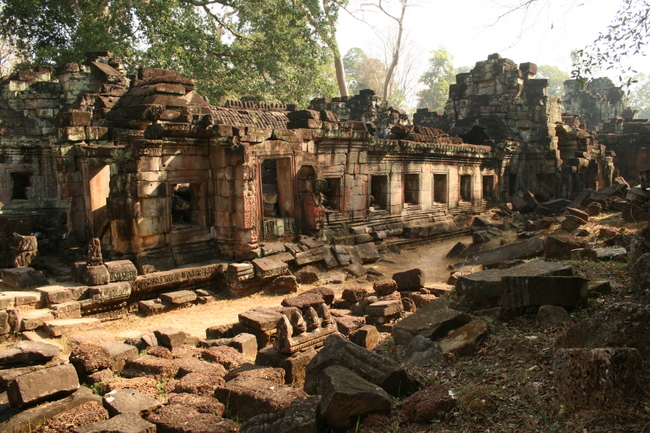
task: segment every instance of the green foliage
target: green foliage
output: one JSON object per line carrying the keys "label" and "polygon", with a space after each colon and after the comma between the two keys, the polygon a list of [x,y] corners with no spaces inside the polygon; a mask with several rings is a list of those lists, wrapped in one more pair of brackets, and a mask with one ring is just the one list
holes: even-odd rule
{"label": "green foliage", "polygon": [[387,65],[379,59],[370,57],[360,48],[351,48],[343,58],[343,62],[347,75],[348,86],[350,90],[351,94],[358,94],[360,90],[367,89],[375,90],[377,94],[381,93],[386,75]]}
{"label": "green foliage", "polygon": [[564,97],[564,81],[570,79],[569,74],[555,66],[547,65],[538,66],[536,78],[545,78],[549,80],[549,86],[547,90],[548,94],[552,96],[560,97]]}
{"label": "green foliage", "polygon": [[22,57],[32,64],[55,64],[84,61],[84,52],[106,50],[123,59],[132,72],[138,65],[174,69],[197,81],[199,92],[209,97],[215,103],[224,99],[254,96],[268,101],[307,103],[311,97],[335,94],[334,73],[326,65],[331,62],[334,30],[339,8],[346,0],[154,0],[134,2],[130,0],[3,0],[0,15],[0,31],[3,37],[13,43]]}
{"label": "green foliage", "polygon": [[572,75],[580,81],[584,82],[602,69],[614,71],[619,73],[619,81],[624,82],[629,86],[632,82],[631,78],[624,79],[623,75],[637,73],[630,68],[623,67],[625,59],[639,54],[643,55],[650,36],[650,3],[646,0],[623,0],[622,4],[611,23],[604,32],[601,32],[594,42],[584,49],[576,51],[576,59]]}
{"label": "green foliage", "polygon": [[632,84],[629,90],[629,105],[634,109],[639,110],[639,118],[648,119],[650,118],[650,76],[640,73],[633,77]]}
{"label": "green foliage", "polygon": [[427,70],[420,79],[420,82],[424,84],[425,88],[418,93],[418,108],[428,108],[434,111],[442,111],[448,98],[450,84],[455,82],[455,73],[453,65],[453,56],[443,47],[441,47],[432,52],[432,56],[429,60],[429,66]]}

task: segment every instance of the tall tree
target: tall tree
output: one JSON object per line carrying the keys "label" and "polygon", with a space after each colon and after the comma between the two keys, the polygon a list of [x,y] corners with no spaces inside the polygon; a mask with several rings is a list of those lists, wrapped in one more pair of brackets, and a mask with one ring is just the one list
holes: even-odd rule
{"label": "tall tree", "polygon": [[418,108],[428,108],[435,111],[442,111],[448,98],[450,84],[455,83],[455,73],[453,65],[453,56],[443,47],[441,47],[432,52],[432,56],[429,60],[429,67],[421,77],[420,82],[425,86],[418,94]]}
{"label": "tall tree", "polygon": [[633,77],[632,84],[630,87],[629,98],[629,104],[631,108],[639,110],[639,118],[650,119],[650,76],[643,73],[639,73]]}
{"label": "tall tree", "polygon": [[[314,25],[314,19],[334,23],[338,9],[313,8],[309,0],[144,0],[0,0],[0,31],[29,62],[49,64],[82,60],[84,51],[110,50],[131,66],[153,66],[174,68],[196,80],[200,90],[214,99],[243,96],[256,96],[272,101],[305,103],[314,95],[335,94],[333,76],[327,75],[332,56],[324,37]],[[340,3],[334,0],[322,0],[326,2]]]}

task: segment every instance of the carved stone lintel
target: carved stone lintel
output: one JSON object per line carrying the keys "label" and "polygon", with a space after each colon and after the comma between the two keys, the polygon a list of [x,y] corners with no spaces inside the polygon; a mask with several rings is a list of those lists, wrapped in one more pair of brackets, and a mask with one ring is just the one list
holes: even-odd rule
{"label": "carved stone lintel", "polygon": [[[323,303],[319,308],[319,314],[313,308],[309,308],[302,322],[307,324],[307,332],[303,332],[293,336],[295,330],[287,316],[283,314],[277,326],[277,334],[274,343],[274,348],[279,352],[285,354],[292,354],[320,344],[321,344],[328,335],[337,332],[337,325],[331,318],[328,307]],[[293,321],[297,323],[302,323],[300,321]]]}

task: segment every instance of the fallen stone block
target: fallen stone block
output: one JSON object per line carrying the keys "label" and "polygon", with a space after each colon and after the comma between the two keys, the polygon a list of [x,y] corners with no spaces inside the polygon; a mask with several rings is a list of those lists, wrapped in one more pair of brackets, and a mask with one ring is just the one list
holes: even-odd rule
{"label": "fallen stone block", "polygon": [[174,393],[186,393],[205,396],[212,396],[218,386],[221,386],[225,384],[224,378],[220,376],[214,376],[197,373],[188,373],[178,380],[172,382],[173,390]]}
{"label": "fallen stone block", "polygon": [[148,377],[158,379],[173,378],[178,371],[178,367],[170,360],[147,355],[143,355],[130,359],[126,360],[124,368],[121,371],[122,376],[127,378]]}
{"label": "fallen stone block", "polygon": [[440,339],[451,331],[460,327],[470,322],[471,318],[467,315],[459,311],[449,308],[445,302],[433,301],[420,308],[414,313],[396,323],[391,333],[396,344],[404,346],[408,345],[412,338],[417,335],[421,335],[429,339],[434,340]]}
{"label": "fallen stone block", "polygon": [[424,378],[420,376],[406,371],[397,363],[374,352],[365,349],[351,342],[339,335],[333,334],[326,339],[323,347],[307,366],[304,390],[310,394],[315,394],[323,372],[328,366],[337,365],[347,368],[365,379],[381,387],[389,394],[394,396],[409,395],[424,386]]}
{"label": "fallen stone block", "polygon": [[225,380],[228,381],[232,380],[238,377],[253,377],[273,381],[284,386],[285,382],[285,373],[284,369],[280,368],[264,366],[252,364],[244,364],[231,371],[225,376]]}
{"label": "fallen stone block", "polygon": [[53,344],[42,342],[22,341],[15,344],[10,349],[0,350],[0,366],[28,365],[39,364],[44,364],[50,361],[60,353],[61,349],[57,346]]}
{"label": "fallen stone block", "polygon": [[282,306],[287,307],[294,307],[298,308],[304,312],[310,307],[316,310],[318,309],[319,305],[326,303],[323,298],[320,294],[314,293],[309,293],[305,292],[300,295],[283,299]]}
{"label": "fallen stone block", "polygon": [[401,313],[403,310],[402,300],[387,300],[385,301],[379,301],[371,304],[365,309],[366,314],[370,316],[381,317],[393,316],[393,315]]}
{"label": "fallen stone block", "polygon": [[24,267],[20,268],[14,268],[2,269],[1,274],[3,283],[14,290],[31,290],[39,287],[46,286],[50,284],[44,274],[30,267]]}
{"label": "fallen stone block", "polygon": [[221,401],[228,401],[234,416],[246,420],[263,413],[273,413],[290,406],[295,399],[301,397],[306,397],[304,391],[285,385],[280,385],[276,382],[257,378],[247,377],[239,377],[228,382],[216,389],[214,396]]}
{"label": "fallen stone block", "polygon": [[546,305],[554,305],[571,308],[575,308],[587,298],[588,280],[579,277],[559,276],[507,276],[502,278],[501,307],[506,308],[516,308]]}
{"label": "fallen stone block", "polygon": [[544,241],[539,237],[536,236],[528,239],[491,249],[482,251],[469,258],[468,262],[473,265],[479,264],[485,266],[490,266],[510,260],[521,259],[529,259],[543,254],[544,250]]}
{"label": "fallen stone block", "polygon": [[458,406],[458,402],[453,392],[444,385],[440,384],[435,384],[417,392],[402,403],[402,411],[408,421],[414,423],[428,423],[434,420],[443,420],[450,416],[454,410]]}
{"label": "fallen stone block", "polygon": [[571,267],[562,263],[539,260],[535,260],[511,268],[487,270],[480,272],[468,274],[460,277],[456,283],[456,289],[460,295],[468,296],[476,300],[485,300],[496,299],[501,296],[502,286],[501,281],[503,277],[510,276],[540,276],[544,275],[561,276],[572,276],[573,272]]}
{"label": "fallen stone block", "polygon": [[556,353],[553,364],[555,382],[559,403],[563,405],[569,410],[601,410],[614,409],[625,404],[627,399],[634,398],[637,388],[637,375],[640,363],[640,356],[638,350],[633,348],[599,348],[597,349],[561,349]]}
{"label": "fallen stone block", "polygon": [[109,274],[109,282],[134,281],[137,277],[138,273],[136,268],[134,264],[129,260],[117,260],[115,261],[108,261],[104,263],[105,266]]}
{"label": "fallen stone block", "polygon": [[417,335],[411,339],[405,350],[404,356],[401,362],[403,365],[411,367],[420,367],[440,365],[444,362],[445,358],[438,344],[421,335]]}
{"label": "fallen stone block", "polygon": [[106,393],[103,397],[103,402],[104,406],[109,412],[110,416],[116,416],[122,414],[135,414],[141,416],[145,416],[151,413],[163,404],[156,399],[141,393],[136,390],[128,389],[118,389]]}
{"label": "fallen stone block", "polygon": [[134,414],[121,414],[106,420],[99,421],[76,428],[72,433],[104,433],[108,432],[115,433],[156,433],[156,425],[144,420],[141,416]]}
{"label": "fallen stone block", "polygon": [[92,318],[79,318],[77,319],[61,319],[48,321],[44,322],[45,329],[51,336],[56,338],[64,335],[69,334],[83,330],[87,330],[98,327],[101,323],[100,319]]}
{"label": "fallen stone block", "polygon": [[556,326],[567,323],[574,323],[567,311],[563,307],[550,305],[544,305],[540,306],[536,315],[536,319],[539,324],[551,326]]}
{"label": "fallen stone block", "polygon": [[391,407],[393,400],[385,391],[346,368],[338,365],[334,365],[323,369],[318,387],[321,396],[320,413],[331,427],[343,429],[353,427],[358,419],[362,418],[371,413],[377,413],[390,414]]}
{"label": "fallen stone block", "polygon": [[241,324],[245,326],[262,331],[267,331],[274,330],[277,326],[278,322],[282,319],[282,315],[277,311],[267,308],[261,307],[257,307],[243,313],[239,313],[238,317]]}
{"label": "fallen stone block", "polygon": [[379,332],[375,326],[369,325],[365,325],[355,331],[350,337],[350,341],[368,350],[372,350],[378,345],[380,336],[379,337]]}
{"label": "fallen stone block", "polygon": [[103,265],[96,265],[92,266],[88,265],[80,269],[81,278],[84,284],[91,286],[98,286],[105,285],[110,283],[110,275],[108,269]]}
{"label": "fallen stone block", "polygon": [[64,319],[81,319],[81,304],[76,301],[69,301],[59,304],[55,304],[50,307],[55,320]]}
{"label": "fallen stone block", "polygon": [[377,281],[373,284],[373,288],[375,292],[376,292],[378,296],[384,296],[389,295],[397,291],[398,287],[396,282],[392,279],[385,279],[383,280]]}
{"label": "fallen stone block", "polygon": [[585,254],[588,259],[592,261],[609,261],[609,260],[625,262],[628,260],[628,253],[626,249],[621,247],[607,247],[605,248],[593,248],[585,250]]}
{"label": "fallen stone block", "polygon": [[76,370],[71,364],[64,364],[25,374],[18,377],[10,383],[7,392],[11,406],[20,408],[29,405],[38,403],[48,399],[52,399],[70,394],[79,388],[79,383]]}
{"label": "fallen stone block", "polygon": [[295,254],[295,260],[297,265],[300,266],[325,260],[325,253],[326,247],[322,246],[321,246],[301,252]]}
{"label": "fallen stone block", "polygon": [[169,311],[175,308],[173,304],[163,301],[159,299],[155,299],[151,300],[138,301],[138,312],[143,315],[148,317],[153,315],[160,314],[164,312]]}
{"label": "fallen stone block", "polygon": [[489,333],[489,328],[487,323],[482,320],[474,320],[461,327],[451,331],[438,343],[443,353],[448,354],[452,353],[461,356],[474,354],[478,349],[478,345],[486,338]]}
{"label": "fallen stone block", "polygon": [[286,384],[291,385],[304,381],[306,374],[306,367],[316,354],[316,350],[312,347],[304,351],[295,353],[290,355],[280,353],[274,347],[267,347],[259,351],[255,360],[255,364],[272,367],[281,368],[285,371],[285,378]]}
{"label": "fallen stone block", "polygon": [[128,344],[110,341],[100,343],[109,353],[111,364],[111,369],[114,371],[121,371],[127,360],[135,358],[140,354],[138,348],[132,345]]}
{"label": "fallen stone block", "polygon": [[580,226],[585,224],[585,221],[578,217],[573,215],[567,215],[563,221],[560,224],[563,229],[570,233],[578,229]]}
{"label": "fallen stone block", "polygon": [[217,416],[213,414],[199,412],[190,407],[176,404],[170,404],[161,407],[148,417],[148,421],[156,425],[158,432],[199,432],[222,433],[237,433],[238,427],[234,421]]}
{"label": "fallen stone block", "polygon": [[344,270],[355,277],[359,278],[362,277],[368,273],[368,269],[358,263],[352,263],[344,268]]}
{"label": "fallen stone block", "polygon": [[203,350],[201,353],[202,358],[210,362],[215,362],[221,364],[227,369],[232,369],[246,363],[246,360],[241,353],[232,347],[224,346],[214,346]]}
{"label": "fallen stone block", "polygon": [[355,246],[363,263],[369,263],[374,262],[380,259],[381,257],[376,245],[374,242],[368,242],[364,243],[361,243]]}
{"label": "fallen stone block", "polygon": [[26,311],[21,313],[20,327],[20,331],[28,331],[36,329],[44,325],[44,323],[48,321],[52,321],[54,317],[50,309],[38,309],[36,310]]}
{"label": "fallen stone block", "polygon": [[252,262],[255,268],[256,276],[259,278],[264,280],[283,275],[287,273],[289,269],[287,263],[284,262],[274,257],[265,257],[261,258],[252,260]]}
{"label": "fallen stone block", "polygon": [[280,433],[316,432],[320,429],[317,414],[320,401],[320,396],[310,396],[308,397],[300,397],[294,400],[289,407],[275,412],[255,416],[247,421],[241,426],[240,433],[263,433],[267,432]]}
{"label": "fallen stone block", "polygon": [[417,291],[425,285],[425,278],[424,271],[421,269],[418,268],[396,273],[391,277],[396,283],[399,291]]}
{"label": "fallen stone block", "polygon": [[111,367],[111,363],[110,354],[106,348],[97,344],[83,343],[76,347],[71,353],[69,358],[70,362],[75,368],[79,376],[83,378],[98,371],[106,369]]}
{"label": "fallen stone block", "polygon": [[212,363],[193,357],[184,357],[182,358],[177,358],[173,359],[173,363],[178,367],[178,371],[176,377],[183,377],[189,374],[196,373],[209,376],[218,377],[225,377],[227,371],[223,365]]}
{"label": "fallen stone block", "polygon": [[160,294],[160,300],[164,303],[172,304],[177,306],[193,302],[198,298],[195,292],[190,290],[181,290],[179,291],[169,292]]}
{"label": "fallen stone block", "polygon": [[547,259],[568,260],[572,258],[573,250],[579,249],[579,245],[575,242],[567,241],[551,236],[546,237],[545,250],[545,256]]}
{"label": "fallen stone block", "polygon": [[183,331],[179,329],[171,327],[165,327],[154,330],[154,334],[159,344],[160,345],[169,349],[172,350],[177,347],[179,347],[187,343],[189,336]]}
{"label": "fallen stone block", "polygon": [[220,417],[225,413],[225,405],[220,402],[216,399],[212,397],[185,393],[174,393],[168,396],[168,404],[175,405],[187,406],[192,408],[200,413],[204,413],[213,414]]}

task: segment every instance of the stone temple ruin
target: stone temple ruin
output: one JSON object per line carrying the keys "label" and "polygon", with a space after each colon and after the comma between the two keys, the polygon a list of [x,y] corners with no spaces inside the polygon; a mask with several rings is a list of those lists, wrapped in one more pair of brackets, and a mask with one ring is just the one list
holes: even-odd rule
{"label": "stone temple ruin", "polygon": [[[300,267],[314,263],[329,270],[341,266],[357,278],[370,271],[361,265],[379,260],[381,252],[403,242],[469,232],[469,220],[486,230],[473,230],[473,238],[494,228],[474,216],[500,204],[507,227],[510,211],[534,211],[540,220],[521,222],[528,239],[475,254],[453,276],[457,291],[489,307],[499,304],[511,309],[548,305],[578,306],[589,289],[587,280],[572,276],[569,266],[540,261],[520,265],[517,271],[480,271],[516,251],[512,258],[538,257],[545,250],[548,258],[570,258],[574,244],[535,236],[535,231],[554,223],[546,216],[568,209],[562,228],[570,232],[586,222],[588,213],[566,206],[585,202],[584,190],[617,189],[628,179],[644,176],[648,121],[637,119],[624,94],[607,80],[597,80],[584,90],[568,80],[565,101],[546,95],[547,80],[535,78],[536,66],[491,55],[452,84],[444,114],[419,109],[412,120],[367,89],[352,97],[314,99],[306,110],[247,99],[214,106],[196,92],[192,81],[170,70],[141,68],[136,76],[127,75],[121,61],[107,52],[93,52],[86,63],[19,72],[0,84],[0,115],[0,335],[43,328],[54,337],[135,311],[147,315],[213,300],[216,291],[241,297],[266,288],[276,293],[295,293],[299,281],[309,285],[310,272]],[[284,385],[304,382],[304,391],[335,402],[340,382],[360,383],[351,374],[372,382],[364,392],[375,393],[378,406],[368,411],[390,409],[392,398],[411,394],[425,386],[426,380],[373,351],[381,332],[391,332],[397,345],[424,344],[426,352],[438,344],[446,354],[459,352],[459,335],[472,335],[471,350],[489,331],[487,323],[449,307],[448,300],[435,298],[449,289],[425,287],[423,270],[415,269],[374,281],[373,294],[360,287],[346,289],[336,303],[334,291],[325,285],[283,300],[281,309],[254,308],[240,314],[238,323],[207,328],[205,341],[168,327],[132,337],[123,343],[104,342],[100,348],[79,347],[69,358],[74,365],[57,363],[58,351],[40,342],[21,342],[0,355],[0,390],[6,389],[15,411],[79,388],[79,382],[111,384],[113,370],[133,379],[173,378],[174,393],[207,394],[232,403],[230,410],[239,418],[252,419],[260,409],[247,403],[246,392],[267,393],[264,399],[288,399],[283,407],[264,407],[268,417],[261,428],[298,417],[283,412],[303,403],[312,410],[315,403],[301,390]],[[153,399],[145,402],[157,426],[189,415]],[[336,404],[318,403],[329,425],[340,428],[352,427],[356,419],[339,416]],[[43,265],[50,278],[35,269],[46,255],[57,256],[70,272]],[[29,385],[46,375],[65,383],[43,391]],[[263,378],[243,368],[234,379],[221,364],[233,370],[253,359]],[[49,365],[11,375],[11,367],[27,360]],[[235,432],[234,421],[220,419],[217,401],[220,429]],[[84,359],[105,359],[104,370],[84,364]],[[538,287],[552,287],[550,297],[534,298]],[[177,364],[170,360],[175,349],[188,356]],[[444,390],[442,401],[454,407],[456,401]]]}

